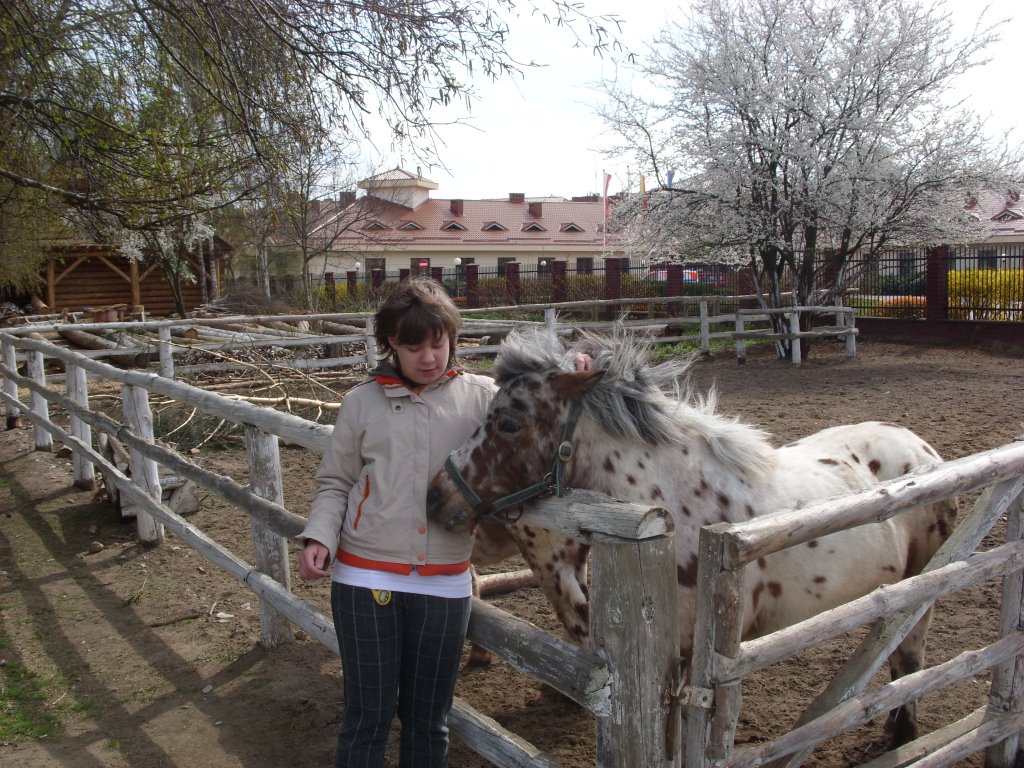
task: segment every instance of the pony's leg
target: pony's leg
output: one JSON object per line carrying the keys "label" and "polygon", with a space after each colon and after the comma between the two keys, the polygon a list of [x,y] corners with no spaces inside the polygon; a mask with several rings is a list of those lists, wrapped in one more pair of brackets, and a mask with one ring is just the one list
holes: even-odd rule
{"label": "pony's leg", "polygon": [[[960,507],[959,498],[941,500],[912,513],[907,521],[914,531],[905,576],[909,577],[921,573],[935,553],[956,527]],[[930,608],[889,658],[891,679],[895,680],[924,668],[927,634],[933,616]],[[891,711],[887,720],[886,729],[890,733],[892,746],[899,746],[916,739],[918,733],[915,700]]]}
{"label": "pony's leg", "polygon": [[[889,658],[890,674],[894,681],[904,676],[921,670],[924,666],[927,634],[933,611],[929,609]],[[916,701],[911,701],[906,704],[890,711],[886,724],[886,730],[889,735],[892,749],[915,740],[918,735]]]}
{"label": "pony's leg", "polygon": [[570,641],[585,649],[589,647],[589,590],[587,584],[587,562],[590,546],[552,530],[528,526],[516,526],[509,530],[519,546],[524,559],[535,575],[539,586],[551,604],[556,615],[564,627]]}

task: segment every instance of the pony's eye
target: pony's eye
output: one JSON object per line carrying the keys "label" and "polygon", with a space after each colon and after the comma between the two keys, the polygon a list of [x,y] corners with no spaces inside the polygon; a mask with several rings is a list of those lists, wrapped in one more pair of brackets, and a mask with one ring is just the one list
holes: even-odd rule
{"label": "pony's eye", "polygon": [[500,432],[508,434],[514,434],[519,431],[520,425],[515,421],[509,418],[501,418],[498,423],[498,428]]}

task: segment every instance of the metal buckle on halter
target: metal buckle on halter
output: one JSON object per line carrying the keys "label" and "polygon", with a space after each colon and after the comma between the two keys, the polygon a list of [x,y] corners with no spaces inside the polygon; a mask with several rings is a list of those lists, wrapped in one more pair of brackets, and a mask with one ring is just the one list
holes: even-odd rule
{"label": "metal buckle on halter", "polygon": [[558,459],[563,462],[567,462],[571,459],[573,452],[572,444],[569,440],[565,440],[558,446],[557,453]]}

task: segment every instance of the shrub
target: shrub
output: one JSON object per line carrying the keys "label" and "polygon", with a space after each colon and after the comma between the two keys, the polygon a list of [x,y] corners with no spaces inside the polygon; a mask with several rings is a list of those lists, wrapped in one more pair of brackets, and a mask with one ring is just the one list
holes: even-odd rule
{"label": "shrub", "polygon": [[889,297],[879,300],[873,308],[872,315],[876,317],[902,319],[915,319],[925,317],[927,308],[927,300],[925,296],[916,295],[912,296]]}
{"label": "shrub", "polygon": [[926,292],[926,273],[922,271],[902,275],[885,274],[879,276],[876,287],[872,289],[879,294],[894,296],[920,296]]}
{"label": "shrub", "polygon": [[1024,291],[1024,269],[970,269],[949,271],[948,290],[951,319],[992,320],[1003,321],[1012,320],[1019,321],[1024,310],[1021,304],[1021,296]]}

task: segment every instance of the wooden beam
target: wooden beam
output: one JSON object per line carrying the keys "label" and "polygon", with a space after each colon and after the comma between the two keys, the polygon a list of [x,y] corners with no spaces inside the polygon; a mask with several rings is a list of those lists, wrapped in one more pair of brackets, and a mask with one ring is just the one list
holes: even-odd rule
{"label": "wooden beam", "polygon": [[112,271],[126,281],[130,283],[130,277],[107,257],[102,255],[100,255],[96,258],[103,263]]}
{"label": "wooden beam", "polygon": [[129,263],[130,304],[133,308],[141,305],[141,290],[138,264],[136,260],[130,258]]}

